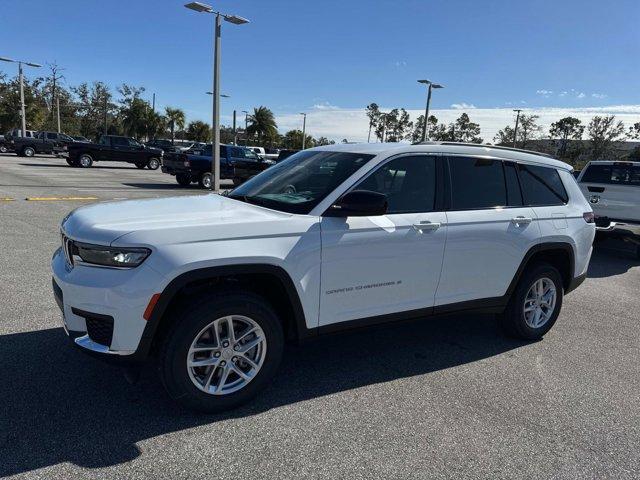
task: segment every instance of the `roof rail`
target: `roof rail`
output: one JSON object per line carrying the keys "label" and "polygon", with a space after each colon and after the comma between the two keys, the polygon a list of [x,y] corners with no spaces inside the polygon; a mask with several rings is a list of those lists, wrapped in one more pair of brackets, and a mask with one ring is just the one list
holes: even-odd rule
{"label": "roof rail", "polygon": [[413,144],[420,145],[435,145],[435,144],[451,146],[479,147],[485,148],[489,148],[501,150],[519,152],[537,155],[542,156],[549,158],[555,159],[554,156],[546,153],[530,150],[511,147],[506,146],[490,145],[481,144],[473,143],[459,142],[443,141],[439,142],[429,141],[419,142]]}

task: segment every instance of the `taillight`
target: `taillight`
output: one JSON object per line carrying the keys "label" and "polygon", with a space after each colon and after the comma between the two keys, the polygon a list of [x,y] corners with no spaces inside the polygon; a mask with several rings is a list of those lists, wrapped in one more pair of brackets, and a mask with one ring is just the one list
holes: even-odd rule
{"label": "taillight", "polygon": [[586,223],[594,223],[595,221],[595,214],[592,212],[584,212],[583,215],[583,219],[584,219]]}

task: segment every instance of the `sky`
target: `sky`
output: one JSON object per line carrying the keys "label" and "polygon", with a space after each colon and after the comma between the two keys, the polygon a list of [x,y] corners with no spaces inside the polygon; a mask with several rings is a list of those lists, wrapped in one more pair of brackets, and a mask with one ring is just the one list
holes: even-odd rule
{"label": "sky", "polygon": [[[302,126],[301,112],[307,112],[307,132],[315,137],[325,136],[335,140],[366,141],[368,124],[363,109],[374,101],[384,110],[405,107],[414,118],[425,110],[425,87],[416,81],[425,77],[446,86],[433,92],[431,109],[444,122],[452,121],[464,110],[482,127],[482,136],[490,142],[498,129],[513,122],[513,107],[538,114],[543,127],[568,114],[587,120],[595,114],[615,114],[626,123],[640,121],[640,0],[549,0],[222,0],[211,3],[223,12],[248,18],[252,22],[244,25],[223,24],[221,91],[231,97],[222,101],[222,122],[229,125],[234,108],[239,112],[263,105],[274,111],[281,132]],[[210,121],[212,69],[213,16],[185,9],[186,0],[0,0],[0,56],[41,63],[57,63],[63,70],[68,85],[101,80],[114,87],[122,83],[146,87],[144,97],[150,99],[155,92],[157,108],[181,107],[189,119]],[[0,62],[0,72],[15,74],[16,65]]]}

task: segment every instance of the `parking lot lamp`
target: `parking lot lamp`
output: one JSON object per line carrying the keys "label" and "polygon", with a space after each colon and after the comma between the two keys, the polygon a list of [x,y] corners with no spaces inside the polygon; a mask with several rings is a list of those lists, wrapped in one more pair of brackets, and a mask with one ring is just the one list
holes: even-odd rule
{"label": "parking lot lamp", "polygon": [[302,140],[302,150],[306,149],[305,148],[306,132],[306,118],[307,114],[305,113],[300,113],[303,117],[303,121]]}
{"label": "parking lot lamp", "polygon": [[13,63],[18,63],[19,69],[20,103],[21,101],[21,135],[24,136],[26,135],[26,116],[24,94],[23,65],[22,64],[38,68],[42,66],[42,65],[36,63],[21,61],[19,61],[4,57],[0,57],[0,61],[3,61]]}
{"label": "parking lot lamp", "polygon": [[213,139],[212,146],[213,154],[212,171],[213,181],[210,186],[213,191],[218,192],[220,188],[220,110],[219,106],[220,100],[220,53],[221,31],[221,19],[236,25],[246,24],[250,20],[234,15],[230,15],[215,11],[212,6],[199,2],[192,2],[184,5],[186,8],[201,13],[215,14],[214,56],[213,69],[213,106],[212,117]]}
{"label": "parking lot lamp", "polygon": [[428,90],[426,106],[424,122],[422,136],[422,141],[427,141],[429,132],[428,131],[428,122],[430,105],[430,101],[432,93],[432,89],[444,88],[444,85],[434,83],[429,80],[424,79],[422,80],[418,80],[418,83],[420,83],[428,85]]}

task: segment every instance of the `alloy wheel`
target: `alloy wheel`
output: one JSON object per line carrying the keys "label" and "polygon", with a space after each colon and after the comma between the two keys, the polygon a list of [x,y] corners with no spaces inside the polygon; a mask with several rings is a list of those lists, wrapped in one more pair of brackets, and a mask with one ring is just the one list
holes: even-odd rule
{"label": "alloy wheel", "polygon": [[187,367],[189,376],[193,384],[200,390],[208,394],[217,395],[226,395],[242,389],[258,374],[265,360],[267,346],[264,332],[257,322],[248,317],[240,315],[229,315],[215,320],[202,329],[195,337],[189,349],[187,357]]}
{"label": "alloy wheel", "polygon": [[546,277],[538,279],[532,284],[525,297],[523,308],[524,318],[527,325],[533,329],[537,329],[543,326],[551,319],[555,309],[557,297],[556,287],[553,281]]}

